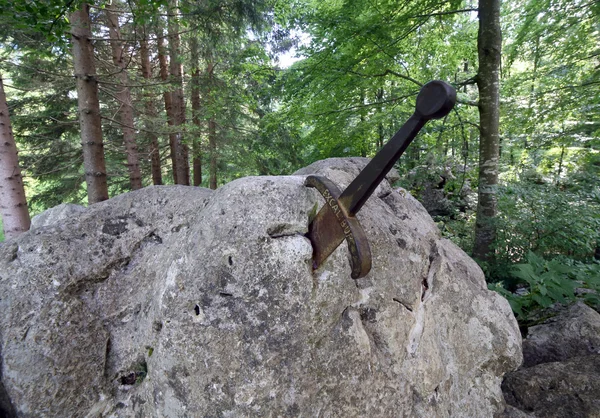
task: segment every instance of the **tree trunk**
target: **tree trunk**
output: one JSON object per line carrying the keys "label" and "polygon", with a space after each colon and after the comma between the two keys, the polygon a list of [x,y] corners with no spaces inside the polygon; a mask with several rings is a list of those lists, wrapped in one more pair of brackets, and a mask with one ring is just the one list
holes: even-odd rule
{"label": "tree trunk", "polygon": [[191,90],[192,120],[197,129],[197,133],[193,137],[193,186],[200,186],[202,181],[201,147],[201,128],[200,113],[201,109],[200,96],[200,81],[199,58],[199,49],[197,37],[192,36],[190,43],[191,61],[192,59]]}
{"label": "tree trunk", "polygon": [[133,190],[142,189],[142,184],[134,124],[134,112],[129,85],[129,79],[127,71],[128,62],[124,58],[125,49],[123,44],[117,17],[115,13],[116,9],[114,2],[106,5],[105,10],[109,32],[113,63],[118,67],[119,71],[117,75],[121,85],[115,95],[119,105],[119,109],[118,114],[124,141],[131,188]]}
{"label": "tree trunk", "polygon": [[[169,71],[166,48],[164,42],[164,36],[162,30],[159,29],[157,36],[158,57],[160,70],[160,77],[163,82],[167,82],[169,79]],[[171,156],[173,179],[174,183],[178,185],[176,152],[177,136],[174,132],[169,132],[169,143]],[[173,127],[175,119],[172,102],[172,94],[168,91],[164,90],[163,96],[167,118],[168,127]]]}
{"label": "tree trunk", "polygon": [[491,261],[494,257],[492,246],[496,235],[494,222],[497,212],[497,194],[499,151],[499,75],[501,60],[501,49],[502,37],[500,23],[500,0],[479,0],[479,20],[478,43],[479,71],[477,77],[477,82],[479,91],[480,137],[478,201],[473,256],[484,261]]}
{"label": "tree trunk", "polygon": [[212,94],[214,70],[214,63],[209,58],[207,67],[208,83],[209,83],[208,100],[210,116],[208,124],[209,155],[210,160],[209,169],[209,188],[215,190],[217,187],[217,148],[216,127],[216,123],[214,115],[214,109],[212,109]]}
{"label": "tree trunk", "polygon": [[[385,142],[384,131],[384,126],[381,120],[378,124],[377,150],[379,151],[383,146]],[[382,102],[384,97],[384,88],[378,88],[376,95],[376,100],[378,104],[377,107],[377,111],[381,116],[383,112],[382,106]]]}
{"label": "tree trunk", "polygon": [[359,151],[361,157],[366,157],[372,148],[372,145],[370,136],[366,134],[366,130],[363,128],[367,125],[366,122],[367,111],[366,100],[366,94],[364,88],[360,88],[359,102],[360,128],[359,132],[360,138],[360,142]]}
{"label": "tree trunk", "polygon": [[217,186],[217,152],[216,129],[216,123],[214,117],[211,117],[208,123],[209,131],[209,142],[210,164],[209,170],[210,172],[209,185],[210,189],[216,190]]}
{"label": "tree trunk", "polygon": [[3,86],[2,78],[0,74],[0,213],[2,217],[3,223],[4,234],[7,239],[15,237],[29,229],[30,225],[30,219],[24,187],[21,172],[18,161],[18,154],[9,116],[9,111]]}
{"label": "tree trunk", "polygon": [[557,169],[556,178],[556,186],[560,186],[560,180],[562,172],[566,147],[564,144],[561,147],[561,153],[559,159],[559,164]]}
{"label": "tree trunk", "polygon": [[[157,113],[151,95],[147,93],[145,95],[144,102],[145,112],[148,119],[147,123],[145,125],[150,144],[151,171],[154,186],[163,184],[162,177],[160,157],[158,137],[154,129],[154,121],[157,117]],[[152,79],[152,74],[147,40],[146,40],[145,36],[140,41],[140,53],[141,69],[143,77],[148,81]]]}
{"label": "tree trunk", "polygon": [[170,66],[170,72],[172,80],[175,86],[171,93],[174,121],[174,126],[179,127],[176,133],[176,144],[175,148],[176,154],[177,184],[189,185],[189,164],[187,147],[184,142],[183,133],[182,129],[185,122],[185,105],[183,91],[183,73],[181,61],[180,44],[179,26],[177,14],[178,12],[178,0],[168,0],[169,7],[168,22]]}
{"label": "tree trunk", "polygon": [[77,88],[79,121],[80,125],[83,150],[84,168],[87,187],[88,203],[92,204],[108,199],[107,179],[98,95],[98,85],[94,61],[93,46],[91,42],[91,32],[89,14],[89,5],[84,3],[79,10],[71,14],[71,26],[73,61]]}

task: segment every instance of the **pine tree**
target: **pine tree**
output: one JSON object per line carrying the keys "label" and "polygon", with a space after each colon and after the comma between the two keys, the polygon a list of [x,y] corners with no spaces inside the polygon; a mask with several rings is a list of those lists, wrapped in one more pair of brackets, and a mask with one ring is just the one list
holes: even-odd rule
{"label": "pine tree", "polygon": [[5,238],[10,238],[15,237],[29,229],[30,225],[30,219],[20,166],[18,160],[18,153],[11,126],[10,117],[2,80],[2,76],[0,74],[0,211],[2,218]]}
{"label": "pine tree", "polygon": [[138,156],[138,149],[136,141],[135,125],[134,120],[134,108],[129,86],[128,63],[130,60],[126,55],[126,50],[124,47],[118,21],[117,9],[115,3],[113,2],[106,6],[105,10],[107,25],[109,29],[110,42],[113,62],[117,68],[118,90],[115,95],[119,107],[118,114],[120,127],[123,134],[124,143],[131,189],[136,190],[142,188],[142,182]]}
{"label": "pine tree", "polygon": [[92,204],[108,199],[108,193],[107,178],[98,92],[98,83],[94,60],[93,47],[91,40],[91,24],[89,14],[89,4],[82,3],[78,11],[73,12],[70,18],[74,72],[77,83],[78,113],[81,132],[81,141],[83,148],[84,166],[88,197],[88,202]]}

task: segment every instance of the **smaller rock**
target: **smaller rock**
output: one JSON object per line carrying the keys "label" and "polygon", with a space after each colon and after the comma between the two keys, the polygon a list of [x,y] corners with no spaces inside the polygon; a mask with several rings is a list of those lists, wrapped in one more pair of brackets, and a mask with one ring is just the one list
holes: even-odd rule
{"label": "smaller rock", "polygon": [[579,302],[572,305],[564,311],[540,324],[529,328],[527,337],[523,342],[524,367],[529,367],[543,363],[566,360],[574,357],[595,354],[600,354],[600,314],[583,303]]}
{"label": "smaller rock", "polygon": [[437,188],[437,184],[428,184],[420,194],[420,200],[428,212],[432,216],[451,216],[454,212],[454,204],[446,196],[446,191],[442,188]]}
{"label": "smaller rock", "polygon": [[510,405],[528,413],[532,413],[537,417],[551,418],[574,417],[600,417],[600,355],[591,355],[572,358],[563,362],[546,363],[523,369],[507,374],[502,386],[506,402]]}

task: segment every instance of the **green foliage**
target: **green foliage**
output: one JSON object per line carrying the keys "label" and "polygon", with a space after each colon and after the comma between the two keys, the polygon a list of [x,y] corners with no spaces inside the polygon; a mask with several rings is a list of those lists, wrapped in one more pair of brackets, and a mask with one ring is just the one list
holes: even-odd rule
{"label": "green foliage", "polygon": [[[77,105],[75,95],[75,83],[68,69],[69,62],[63,55],[51,59],[34,53],[27,53],[12,61],[7,61],[0,68],[9,77],[8,102],[15,139],[18,145],[20,164],[24,173],[24,181],[28,193],[30,211],[32,215],[64,202],[81,203],[83,183],[84,185],[81,149],[77,116]],[[37,70],[57,66],[51,72]]]}
{"label": "green foliage", "polygon": [[[496,283],[491,286],[507,297],[521,321],[527,321],[535,310],[551,303],[575,300],[571,286],[595,288],[598,280],[598,263],[592,260],[600,244],[600,162],[600,105],[598,92],[600,72],[597,61],[597,48],[600,38],[596,25],[600,10],[596,2],[551,0],[529,0],[525,3],[518,1],[506,1],[503,6],[504,56],[502,91],[502,168],[497,220],[496,261],[485,266],[488,280]],[[581,295],[589,303],[598,307],[596,293]],[[525,285],[529,293],[522,296],[514,295],[517,286]]]}
{"label": "green foliage", "polygon": [[548,260],[538,256],[534,252],[529,252],[526,257],[526,263],[515,264],[508,272],[513,283],[511,287],[517,286],[521,291],[515,294],[508,289],[506,283],[498,283],[490,284],[489,288],[497,291],[507,298],[513,310],[520,321],[526,322],[532,318],[535,313],[556,303],[566,305],[577,300],[583,300],[596,309],[600,309],[600,263],[591,263],[587,264],[574,261],[564,257],[559,257]]}
{"label": "green foliage", "polygon": [[[301,28],[311,36],[311,42],[300,50],[307,58],[294,65],[283,75],[285,111],[288,120],[303,128],[303,135],[312,147],[311,159],[350,156],[372,156],[396,131],[414,110],[414,100],[421,83],[437,78],[450,81],[469,78],[473,73],[462,73],[465,62],[475,63],[476,23],[465,14],[449,14],[441,23],[434,14],[460,8],[461,2],[409,2],[400,7],[394,2],[373,3],[366,1],[325,2],[306,2],[313,11],[304,16]],[[424,129],[416,154],[425,154],[434,148],[440,140],[443,122],[433,122]],[[443,138],[461,138],[454,113],[443,130]]]}
{"label": "green foliage", "polygon": [[599,205],[586,193],[579,191],[562,190],[552,185],[531,183],[526,180],[500,188],[499,193],[497,227],[497,254],[499,263],[508,264],[522,261],[530,251],[548,258],[563,255],[580,260],[589,260],[594,252],[600,229]]}

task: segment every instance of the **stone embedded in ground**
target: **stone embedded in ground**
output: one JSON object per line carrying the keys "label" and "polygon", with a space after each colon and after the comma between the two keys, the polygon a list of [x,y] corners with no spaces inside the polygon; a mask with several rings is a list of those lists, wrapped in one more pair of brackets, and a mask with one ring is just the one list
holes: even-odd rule
{"label": "stone embedded in ground", "polygon": [[555,307],[558,313],[541,324],[529,328],[527,337],[523,342],[524,363],[523,368],[507,374],[502,386],[506,401],[509,405],[531,413],[538,417],[550,418],[573,417],[600,417],[600,314],[580,301],[568,307]]}
{"label": "stone embedded in ground", "polygon": [[572,417],[577,418],[588,418],[600,416],[600,355],[578,356],[561,362],[543,363],[507,374],[502,386],[508,404],[530,413],[537,417],[552,418]]}
{"label": "stone embedded in ground", "polygon": [[303,186],[305,174],[324,174],[344,189],[365,165],[365,159],[332,159],[312,165],[291,177],[248,177],[227,184],[216,191],[180,186],[150,187],[100,203],[57,223],[40,227],[0,246],[0,335],[2,384],[19,417],[61,416],[168,417],[191,416],[419,416],[423,417],[492,416],[504,408],[500,384],[503,374],[521,363],[521,338],[507,301],[487,289],[482,272],[467,255],[441,236],[423,207],[408,194],[399,194],[384,180],[358,215],[372,246],[373,268],[367,277],[352,281],[345,242],[315,273],[311,268],[312,247],[305,235],[310,217],[324,201],[317,191]]}
{"label": "stone embedded in ground", "polygon": [[600,354],[600,314],[582,302],[578,302],[567,308],[556,316],[550,318],[543,323],[529,328],[527,337],[523,342],[524,367],[528,367],[543,363],[566,360],[573,357],[596,354]]}

